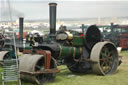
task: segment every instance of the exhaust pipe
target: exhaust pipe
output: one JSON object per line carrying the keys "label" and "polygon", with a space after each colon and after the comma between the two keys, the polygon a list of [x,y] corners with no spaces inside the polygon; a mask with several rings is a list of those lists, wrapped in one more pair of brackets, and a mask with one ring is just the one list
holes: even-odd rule
{"label": "exhaust pipe", "polygon": [[55,3],[49,3],[50,17],[50,36],[52,40],[55,40],[56,28],[56,8],[57,4]]}
{"label": "exhaust pipe", "polygon": [[19,36],[20,44],[24,43],[23,42],[23,22],[24,18],[22,17],[20,17],[19,20]]}
{"label": "exhaust pipe", "polygon": [[113,34],[114,29],[113,31],[114,25],[114,23],[111,23],[111,31]]}
{"label": "exhaust pipe", "polygon": [[19,52],[22,52],[23,50],[23,23],[24,19],[25,18],[21,17],[19,19]]}

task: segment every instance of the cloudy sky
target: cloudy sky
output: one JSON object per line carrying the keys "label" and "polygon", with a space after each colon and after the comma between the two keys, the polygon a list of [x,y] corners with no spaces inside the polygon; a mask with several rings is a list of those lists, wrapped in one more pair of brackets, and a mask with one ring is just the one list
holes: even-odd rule
{"label": "cloudy sky", "polygon": [[[57,18],[86,18],[109,17],[115,17],[128,16],[128,1],[126,0],[93,0],[10,0],[11,10],[12,16],[16,18],[17,17],[24,16],[26,20],[27,19],[48,19],[49,17],[49,8],[48,3],[51,2],[57,2]],[[0,4],[1,12],[1,17],[4,18],[8,16],[9,16],[9,12],[7,5],[8,7],[7,1],[9,0],[0,0],[1,6]]]}

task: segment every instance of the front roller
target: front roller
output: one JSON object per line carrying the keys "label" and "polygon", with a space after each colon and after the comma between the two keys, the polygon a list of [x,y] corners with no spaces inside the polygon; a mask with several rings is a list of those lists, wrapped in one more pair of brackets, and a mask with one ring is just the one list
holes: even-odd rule
{"label": "front roller", "polygon": [[114,44],[110,42],[106,42],[108,41],[104,42],[100,42],[95,45],[92,49],[91,53],[90,58],[93,62],[92,67],[93,72],[97,74],[104,75],[112,74],[115,73],[115,72],[117,69],[119,61],[118,53],[116,48]]}
{"label": "front roller", "polygon": [[15,59],[16,58],[14,52],[10,51],[1,51],[0,54],[0,66],[3,66],[3,60],[10,59]]}
{"label": "front roller", "polygon": [[[19,60],[20,60],[19,67],[19,68],[21,75],[21,79],[27,81],[34,83],[36,83],[40,85],[41,84],[45,82],[52,81],[55,79],[56,75],[57,74],[53,72],[47,73],[49,72],[45,71],[44,62],[44,57],[43,55],[35,54],[36,55],[29,54],[25,54],[21,56]],[[52,69],[56,68],[56,64],[54,59],[52,58],[51,60],[50,69]]]}

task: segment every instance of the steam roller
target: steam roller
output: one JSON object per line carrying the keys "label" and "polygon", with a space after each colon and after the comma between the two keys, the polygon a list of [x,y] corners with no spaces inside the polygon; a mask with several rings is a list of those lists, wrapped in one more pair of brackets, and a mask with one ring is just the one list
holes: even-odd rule
{"label": "steam roller", "polygon": [[0,51],[0,66],[3,66],[3,62],[2,61],[4,60],[13,58],[14,59],[15,58],[15,54],[11,51]]}
{"label": "steam roller", "polygon": [[[88,27],[88,28],[81,32],[77,32],[69,30],[62,30],[56,31],[56,8],[57,4],[55,3],[51,3],[49,4],[50,14],[50,33],[45,38],[41,38],[37,36],[35,37],[31,37],[31,39],[27,39],[30,41],[25,43],[24,48],[22,48],[23,55],[21,56],[20,57],[19,62],[20,60],[19,67],[21,74],[21,78],[24,80],[34,83],[40,84],[45,82],[48,81],[54,80],[57,72],[59,72],[57,65],[58,61],[61,61],[61,64],[65,64],[70,71],[74,73],[85,73],[85,74],[89,72],[95,73],[99,75],[109,75],[115,73],[117,69],[119,62],[119,58],[116,47],[115,46],[112,42],[105,41],[103,42],[102,40],[100,31],[96,25],[92,25]],[[38,41],[42,39],[43,43]]]}

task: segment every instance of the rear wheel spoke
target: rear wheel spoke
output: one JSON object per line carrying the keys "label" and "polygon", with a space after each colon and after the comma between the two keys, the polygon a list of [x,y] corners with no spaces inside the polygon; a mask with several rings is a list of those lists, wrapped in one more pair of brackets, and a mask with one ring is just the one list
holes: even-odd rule
{"label": "rear wheel spoke", "polygon": [[[118,56],[116,47],[112,44],[114,43],[108,42],[100,42],[95,45],[94,46],[92,49],[91,56],[91,60],[98,62],[99,63],[94,63],[94,65],[92,65],[93,70],[95,73],[105,75],[114,73],[116,71],[118,64],[117,59],[118,61]],[[97,55],[97,53],[98,51],[99,53],[98,54],[100,55]],[[99,48],[101,49],[96,49]]]}

